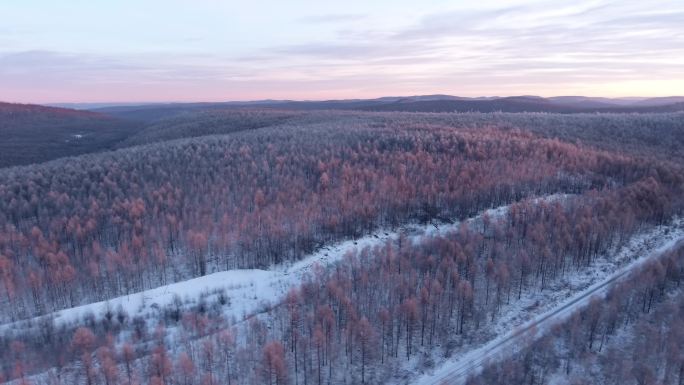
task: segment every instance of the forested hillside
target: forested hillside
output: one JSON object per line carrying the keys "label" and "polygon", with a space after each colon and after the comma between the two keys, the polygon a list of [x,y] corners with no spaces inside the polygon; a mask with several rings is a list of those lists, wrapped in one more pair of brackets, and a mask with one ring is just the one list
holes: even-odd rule
{"label": "forested hillside", "polygon": [[296,118],[309,119],[314,118],[297,112],[289,111],[241,109],[237,110],[206,110],[180,117],[163,119],[150,124],[118,145],[120,148],[136,145],[145,144],[177,139],[223,134],[228,134],[244,130],[256,129],[283,124]]}
{"label": "forested hillside", "polygon": [[467,385],[547,383],[551,381],[567,384],[681,384],[684,380],[684,355],[682,349],[684,326],[684,294],[680,288],[684,270],[684,244],[680,243],[677,247],[633,274],[612,289],[604,299],[597,298],[586,308],[576,314],[542,338],[501,363],[487,367],[483,373],[470,379]]}
{"label": "forested hillside", "polygon": [[[572,297],[584,288],[576,282],[597,282],[613,270],[652,252],[639,239],[655,242],[683,236],[677,225],[684,206],[684,175],[675,144],[683,141],[679,115],[432,114],[237,110],[204,112],[160,121],[119,142],[121,149],[0,170],[0,378],[35,383],[133,384],[308,383],[406,383],[495,336],[516,312],[530,315],[556,304],[546,293],[562,290]],[[188,280],[207,286],[165,302],[153,296]],[[279,272],[297,272],[296,279],[269,283],[268,294],[251,291],[261,283],[236,277],[268,277]],[[673,289],[639,277],[654,309]],[[671,256],[666,256],[658,275],[675,281],[681,269]],[[220,272],[233,272],[235,281],[216,282],[213,277]],[[544,379],[539,370],[525,367],[524,378]],[[385,240],[362,249],[353,243],[371,241],[384,233]],[[126,298],[143,298],[140,306],[124,306]],[[329,247],[346,242],[333,259]],[[410,226],[424,226],[423,232],[413,233]],[[505,376],[487,369],[483,376]]]}
{"label": "forested hillside", "polygon": [[[629,114],[618,113],[585,114],[478,112],[444,113],[374,112],[346,111],[361,107],[353,105],[343,111],[319,111],[314,101],[311,107],[287,111],[289,104],[281,102],[264,109],[265,102],[250,104],[201,104],[150,106],[111,107],[94,112],[18,104],[0,103],[0,131],[5,139],[1,144],[3,150],[0,156],[0,167],[44,162],[58,158],[171,140],[212,135],[223,135],[239,131],[284,125],[306,125],[315,123],[360,120],[381,122],[386,125],[391,125],[398,121],[411,122],[418,125],[433,124],[469,129],[492,128],[529,130],[543,137],[556,138],[578,144],[586,144],[619,153],[625,152],[646,157],[656,156],[663,160],[684,161],[680,148],[684,143],[684,121],[682,112]],[[162,109],[165,113],[141,116],[134,115],[139,110],[146,113]]]}
{"label": "forested hillside", "polygon": [[99,113],[21,104],[0,103],[0,167],[39,163],[62,157],[71,156],[114,148],[115,144],[136,132],[140,127],[139,123],[122,121]]}
{"label": "forested hillside", "polygon": [[0,102],[0,385],[684,385],[684,0],[476,1],[119,1],[0,1],[0,100],[44,105]]}

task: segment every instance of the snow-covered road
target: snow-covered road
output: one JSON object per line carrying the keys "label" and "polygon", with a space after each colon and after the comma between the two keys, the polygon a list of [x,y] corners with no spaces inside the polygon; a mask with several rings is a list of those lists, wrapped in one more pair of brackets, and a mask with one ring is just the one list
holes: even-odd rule
{"label": "snow-covered road", "polygon": [[631,272],[667,251],[684,242],[684,235],[680,229],[677,235],[658,247],[647,255],[638,259],[624,266],[602,280],[562,302],[552,309],[537,316],[520,326],[463,355],[445,363],[434,371],[417,379],[415,383],[419,385],[442,384],[456,385],[464,383],[469,376],[476,374],[488,363],[515,353],[532,341],[542,336],[553,326],[558,324],[579,309],[589,304],[592,299],[606,294],[613,283],[628,276]]}

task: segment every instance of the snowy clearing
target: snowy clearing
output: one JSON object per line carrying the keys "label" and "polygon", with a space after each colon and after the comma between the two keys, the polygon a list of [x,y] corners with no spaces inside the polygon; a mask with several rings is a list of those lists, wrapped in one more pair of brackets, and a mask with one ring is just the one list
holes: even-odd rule
{"label": "snowy clearing", "polygon": [[[123,310],[129,317],[154,315],[157,309],[172,305],[178,298],[184,303],[197,303],[200,298],[207,298],[220,292],[229,298],[230,304],[222,311],[226,318],[242,319],[259,312],[285,295],[289,289],[299,284],[305,276],[317,265],[325,268],[342,259],[347,252],[380,245],[398,238],[400,234],[406,232],[413,242],[418,242],[424,237],[439,236],[458,229],[460,220],[450,223],[438,223],[434,222],[423,225],[410,224],[394,230],[381,229],[371,234],[355,240],[350,240],[324,247],[299,261],[279,264],[268,270],[258,269],[242,269],[219,272],[200,277],[94,303],[73,307],[30,319],[0,325],[0,332],[5,333],[10,331],[17,333],[40,326],[40,321],[52,319],[55,326],[75,325],[85,318],[90,316],[101,317],[107,312],[118,312]],[[509,205],[504,205],[484,212],[466,221],[474,221],[486,214],[493,218],[500,217],[507,212]],[[567,194],[555,194],[546,197],[534,199],[551,202],[567,197]]]}

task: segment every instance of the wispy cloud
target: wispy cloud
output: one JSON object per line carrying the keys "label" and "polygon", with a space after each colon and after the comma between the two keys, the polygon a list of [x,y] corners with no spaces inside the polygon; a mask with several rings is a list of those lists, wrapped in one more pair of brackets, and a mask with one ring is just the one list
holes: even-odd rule
{"label": "wispy cloud", "polygon": [[[328,44],[324,42],[290,46],[276,49],[279,54],[304,56],[313,61],[337,59],[341,63],[355,62],[365,63],[364,71],[386,70],[387,65],[404,74],[416,73],[418,67],[425,69],[425,81],[446,81],[450,84],[457,84],[480,73],[479,79],[487,78],[506,79],[531,86],[550,81],[566,83],[609,80],[684,78],[684,33],[683,10],[652,12],[647,5],[635,6],[593,1],[582,4],[559,8],[556,3],[517,6],[486,10],[460,10],[427,15],[413,25],[386,35],[371,42],[360,39],[337,44]],[[398,75],[398,82],[402,83],[406,80]]]}
{"label": "wispy cloud", "polygon": [[315,24],[320,23],[341,23],[353,21],[357,21],[365,19],[367,15],[359,14],[326,14],[324,15],[309,16],[303,17],[298,19],[299,22],[306,23],[311,23]]}
{"label": "wispy cloud", "polygon": [[[637,1],[586,0],[560,6],[554,1],[539,1],[510,6],[503,2],[496,6],[469,8],[444,7],[388,24],[383,14],[374,11],[347,13],[322,13],[290,19],[289,39],[275,39],[276,35],[287,31],[273,31],[257,39],[259,33],[219,36],[198,30],[178,37],[176,46],[169,40],[163,50],[99,53],[58,49],[26,49],[0,53],[0,99],[10,99],[35,93],[52,99],[65,94],[72,100],[87,100],[96,88],[98,96],[107,93],[124,98],[127,91],[134,95],[146,94],[150,99],[199,100],[220,99],[365,97],[387,94],[446,93],[467,95],[500,94],[541,94],[584,93],[612,95],[633,88],[629,93],[650,95],[675,93],[684,80],[684,3],[673,0],[654,0],[654,4]],[[282,43],[267,44],[271,40]]]}

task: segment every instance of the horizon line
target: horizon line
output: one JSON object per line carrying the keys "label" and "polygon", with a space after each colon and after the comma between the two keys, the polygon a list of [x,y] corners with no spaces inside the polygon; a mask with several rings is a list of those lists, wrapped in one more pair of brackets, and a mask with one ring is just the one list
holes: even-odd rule
{"label": "horizon line", "polygon": [[387,98],[405,98],[435,96],[452,97],[468,99],[496,98],[534,97],[543,98],[574,97],[611,99],[617,100],[624,99],[639,99],[644,100],[651,99],[684,97],[684,94],[680,95],[668,94],[657,96],[641,96],[637,95],[621,96],[591,96],[579,94],[561,94],[547,95],[527,94],[493,95],[465,96],[454,94],[435,93],[435,94],[393,95],[378,96],[374,97],[339,98],[301,99],[279,98],[253,99],[231,99],[199,100],[160,100],[138,101],[49,101],[42,102],[38,101],[6,101],[0,100],[0,102],[15,104],[30,104],[50,106],[63,105],[94,104],[128,104],[133,105],[156,104],[191,104],[232,103],[277,102],[315,102],[338,101],[371,100]]}

